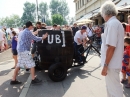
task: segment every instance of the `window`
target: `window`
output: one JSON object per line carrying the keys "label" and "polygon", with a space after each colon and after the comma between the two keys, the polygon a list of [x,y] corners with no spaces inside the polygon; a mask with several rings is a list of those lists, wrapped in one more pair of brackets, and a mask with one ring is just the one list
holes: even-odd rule
{"label": "window", "polygon": [[78,10],[78,7],[76,2],[76,10]]}
{"label": "window", "polygon": [[82,5],[84,5],[84,0],[82,0]]}
{"label": "window", "polygon": [[82,6],[82,0],[80,0],[80,9]]}
{"label": "window", "polygon": [[80,7],[80,2],[78,0],[78,10]]}

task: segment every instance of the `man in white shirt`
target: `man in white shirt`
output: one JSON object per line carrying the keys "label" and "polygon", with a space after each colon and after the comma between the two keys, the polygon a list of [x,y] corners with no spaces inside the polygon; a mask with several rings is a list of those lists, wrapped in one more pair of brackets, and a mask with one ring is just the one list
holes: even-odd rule
{"label": "man in white shirt", "polygon": [[[83,46],[86,44],[86,40],[87,36],[86,31],[87,27],[86,26],[82,26],[81,29],[82,30],[77,31],[74,37],[74,42],[76,53],[76,57],[77,56],[79,56],[79,53],[77,53],[78,52],[82,53],[84,50]],[[85,60],[80,60],[80,62],[83,61]],[[81,55],[84,56],[84,54]]]}
{"label": "man in white shirt", "polygon": [[122,87],[120,83],[120,79],[119,74],[121,70],[122,66],[122,62],[124,46],[124,32],[123,27],[119,20],[116,17],[116,16],[118,13],[118,12],[115,5],[112,1],[108,1],[104,4],[103,4],[100,11],[101,11],[101,14],[106,22],[105,27],[104,34],[102,34],[102,38],[101,55],[101,64],[103,67],[101,74],[104,76],[105,76],[106,85],[107,89],[107,97],[123,97],[123,91]]}

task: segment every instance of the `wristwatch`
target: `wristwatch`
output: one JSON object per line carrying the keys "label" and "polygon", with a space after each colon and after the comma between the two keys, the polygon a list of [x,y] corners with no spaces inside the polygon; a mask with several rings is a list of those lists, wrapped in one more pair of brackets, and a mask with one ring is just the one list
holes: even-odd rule
{"label": "wristwatch", "polygon": [[105,67],[109,66],[107,65],[109,64],[104,64]]}

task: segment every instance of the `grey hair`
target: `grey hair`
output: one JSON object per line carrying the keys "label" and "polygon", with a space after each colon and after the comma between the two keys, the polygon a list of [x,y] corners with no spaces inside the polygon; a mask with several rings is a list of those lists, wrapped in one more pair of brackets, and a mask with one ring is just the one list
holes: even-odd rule
{"label": "grey hair", "polygon": [[109,0],[107,1],[101,6],[100,11],[101,15],[104,16],[116,16],[118,13],[118,11],[115,5],[112,1]]}

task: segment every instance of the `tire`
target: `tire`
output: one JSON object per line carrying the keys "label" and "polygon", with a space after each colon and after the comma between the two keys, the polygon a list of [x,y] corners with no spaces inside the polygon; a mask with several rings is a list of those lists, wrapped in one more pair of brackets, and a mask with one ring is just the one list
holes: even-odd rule
{"label": "tire", "polygon": [[55,63],[57,64],[52,64],[49,69],[48,72],[49,76],[52,81],[57,82],[61,81],[65,79],[67,75],[67,68],[60,63]]}

